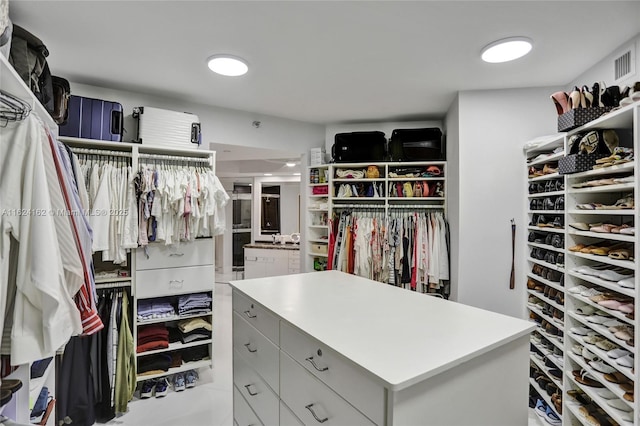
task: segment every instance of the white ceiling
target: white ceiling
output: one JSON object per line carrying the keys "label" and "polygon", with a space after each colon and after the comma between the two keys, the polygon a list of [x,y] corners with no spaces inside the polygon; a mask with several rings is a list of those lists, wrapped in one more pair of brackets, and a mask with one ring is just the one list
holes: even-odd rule
{"label": "white ceiling", "polygon": [[[316,123],[411,120],[442,118],[459,90],[565,85],[640,31],[640,2],[596,1],[350,1],[282,1],[10,1],[10,14],[14,22],[36,33],[51,50],[49,61],[52,72],[75,82],[145,92],[156,92],[183,100]],[[526,35],[534,40],[534,49],[529,56],[508,64],[484,64],[479,58],[480,48],[494,40],[515,35]],[[245,58],[250,64],[249,74],[235,79],[215,75],[206,68],[205,59],[215,53],[231,53]]]}

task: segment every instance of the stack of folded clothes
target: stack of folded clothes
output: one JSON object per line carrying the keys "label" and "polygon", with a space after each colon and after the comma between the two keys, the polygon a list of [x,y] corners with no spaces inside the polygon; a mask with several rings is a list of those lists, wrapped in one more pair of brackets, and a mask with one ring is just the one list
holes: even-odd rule
{"label": "stack of folded clothes", "polygon": [[138,320],[142,321],[146,320],[170,317],[175,315],[175,309],[168,299],[150,299],[146,300],[138,300]]}
{"label": "stack of folded clothes", "polygon": [[151,355],[143,357],[138,359],[138,364],[137,375],[147,375],[156,374],[168,371],[172,362],[172,358],[170,354],[166,353],[161,353],[159,354]]}
{"label": "stack of folded clothes", "polygon": [[138,328],[137,345],[137,353],[140,353],[153,350],[164,349],[169,348],[169,331],[165,325],[161,324],[156,324],[147,326]]}
{"label": "stack of folded clothes", "polygon": [[201,360],[209,357],[209,350],[207,346],[195,346],[197,347],[192,347],[182,350],[182,359],[185,363],[190,362]]}
{"label": "stack of folded clothes", "polygon": [[181,334],[181,340],[183,343],[187,343],[199,340],[211,339],[212,333],[212,328],[210,323],[201,318],[192,318],[194,319],[183,320],[178,323],[178,329]]}
{"label": "stack of folded clothes", "polygon": [[211,311],[212,297],[207,293],[198,293],[196,294],[191,294],[179,296],[178,303],[178,310],[180,316],[194,315],[205,314]]}

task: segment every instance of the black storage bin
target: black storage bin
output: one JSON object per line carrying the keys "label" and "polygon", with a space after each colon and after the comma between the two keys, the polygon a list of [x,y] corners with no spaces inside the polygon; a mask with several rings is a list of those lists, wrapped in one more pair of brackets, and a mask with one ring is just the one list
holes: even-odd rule
{"label": "black storage bin", "polygon": [[606,154],[597,153],[587,154],[580,153],[576,154],[571,154],[561,158],[558,162],[558,170],[561,175],[570,174],[591,170],[596,163],[596,160],[609,156]]}
{"label": "black storage bin", "polygon": [[393,130],[389,143],[389,153],[391,161],[444,161],[446,158],[445,147],[443,142],[442,131],[438,128],[419,128],[415,129],[397,129]]}
{"label": "black storage bin", "polygon": [[558,117],[558,132],[565,132],[581,126],[598,118],[603,114],[611,110],[614,107],[591,107],[589,108],[580,108],[571,110],[559,116]]}
{"label": "black storage bin", "polygon": [[387,142],[384,133],[379,131],[372,131],[370,132],[362,132],[340,133],[336,134],[332,151],[333,161],[337,163],[356,162],[381,162],[385,160],[386,156],[386,146]]}

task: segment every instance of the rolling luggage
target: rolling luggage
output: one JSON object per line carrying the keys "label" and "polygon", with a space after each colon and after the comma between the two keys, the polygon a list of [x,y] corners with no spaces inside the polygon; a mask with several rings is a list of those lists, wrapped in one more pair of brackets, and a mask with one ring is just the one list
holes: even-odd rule
{"label": "rolling luggage", "polygon": [[133,113],[133,117],[137,119],[138,123],[137,143],[147,145],[167,147],[198,148],[201,143],[201,128],[198,116],[190,113],[174,111],[144,106],[134,108]]}
{"label": "rolling luggage", "polygon": [[66,124],[59,125],[59,135],[80,138],[122,142],[123,124],[123,108],[120,103],[90,98],[71,95],[68,102],[68,116]]}
{"label": "rolling luggage", "polygon": [[379,131],[371,131],[367,132],[362,132],[340,133],[336,134],[334,144],[332,148],[332,155],[334,162],[341,163],[354,162],[381,162],[385,160],[386,156],[386,138],[384,133]]}
{"label": "rolling luggage", "polygon": [[441,130],[438,128],[419,128],[415,129],[397,129],[393,130],[389,143],[389,153],[392,161],[444,161],[446,156]]}

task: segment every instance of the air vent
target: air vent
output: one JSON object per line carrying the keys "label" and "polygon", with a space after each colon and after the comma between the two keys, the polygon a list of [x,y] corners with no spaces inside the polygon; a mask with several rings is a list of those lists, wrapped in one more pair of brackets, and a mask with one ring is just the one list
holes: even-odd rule
{"label": "air vent", "polygon": [[633,54],[634,50],[634,46],[630,46],[630,47],[621,51],[622,53],[616,56],[614,60],[614,77],[616,82],[620,81],[635,74],[635,59]]}

